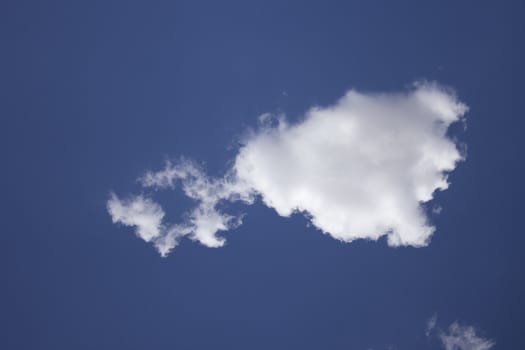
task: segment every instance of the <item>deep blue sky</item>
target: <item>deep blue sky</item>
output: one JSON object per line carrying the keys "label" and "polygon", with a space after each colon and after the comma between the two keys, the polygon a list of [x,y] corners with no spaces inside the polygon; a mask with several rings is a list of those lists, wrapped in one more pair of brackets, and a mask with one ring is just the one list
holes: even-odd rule
{"label": "deep blue sky", "polygon": [[[525,277],[521,220],[523,188],[523,60],[523,7],[512,1],[339,1],[180,2],[176,1],[15,1],[3,1],[0,6],[1,69],[0,137],[2,157],[2,228],[0,250],[0,349],[382,349],[391,344],[399,349],[435,349],[439,341],[425,338],[425,321],[435,313],[443,329],[455,319],[475,326],[497,342],[496,349],[524,349]],[[284,220],[263,205],[248,207],[244,225],[226,234],[229,244],[223,249],[208,249],[186,239],[166,260],[134,235],[131,229],[113,225],[105,207],[109,191],[124,193],[138,191],[134,179],[147,169],[160,167],[165,157],[184,155],[205,163],[211,174],[223,172],[235,152],[229,146],[261,113],[283,111],[293,120],[312,105],[332,103],[350,87],[366,91],[400,91],[417,79],[435,80],[454,87],[470,108],[467,131],[455,128],[452,133],[468,145],[468,159],[451,175],[452,188],[436,196],[444,211],[433,220],[438,229],[428,248],[389,248],[384,241],[343,244],[307,226],[302,216]],[[160,198],[175,220],[182,211],[175,196]]]}

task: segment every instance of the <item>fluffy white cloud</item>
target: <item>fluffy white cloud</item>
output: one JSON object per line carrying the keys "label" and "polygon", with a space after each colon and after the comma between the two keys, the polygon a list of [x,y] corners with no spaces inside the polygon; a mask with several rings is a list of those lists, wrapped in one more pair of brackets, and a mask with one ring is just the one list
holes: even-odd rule
{"label": "fluffy white cloud", "polygon": [[442,332],[440,335],[440,339],[445,350],[490,350],[495,344],[492,340],[481,338],[477,333],[475,328],[471,326],[465,326],[455,322],[449,326],[448,332]]}
{"label": "fluffy white cloud", "polygon": [[462,116],[468,108],[453,95],[434,84],[418,86],[409,94],[366,94],[350,91],[333,106],[312,108],[301,122],[290,125],[282,119],[275,127],[264,126],[246,139],[236,159],[234,167],[236,176],[262,196],[263,202],[284,217],[296,212],[307,212],[314,226],[340,240],[348,242],[361,238],[376,240],[386,233],[390,245],[424,246],[435,229],[428,223],[420,204],[431,200],[435,190],[445,190],[448,186],[446,173],[454,169],[456,164],[462,157],[454,142],[446,136],[447,127]]}
{"label": "fluffy white cloud", "polygon": [[429,224],[421,204],[431,200],[434,192],[448,188],[447,173],[453,170],[462,157],[455,143],[446,134],[450,124],[459,120],[468,109],[453,93],[435,84],[417,84],[409,93],[367,94],[350,91],[332,106],[311,108],[300,122],[290,124],[281,116],[274,124],[271,115],[263,115],[259,128],[245,136],[232,167],[223,178],[209,178],[195,163],[185,160],[174,163],[168,162],[162,171],[146,173],[140,180],[145,188],[166,189],[180,185],[186,195],[198,203],[181,225],[169,225],[162,222],[164,213],[160,207],[150,200],[140,196],[135,201],[121,202],[115,195],[108,201],[108,209],[114,221],[136,227],[138,236],[153,243],[164,256],[176,245],[180,237],[187,236],[209,247],[224,246],[224,238],[218,237],[217,232],[233,228],[240,224],[240,219],[221,212],[217,208],[218,202],[240,200],[250,204],[258,195],[266,205],[275,209],[280,216],[288,216],[296,212],[305,213],[314,226],[337,239],[348,242],[358,239],[377,239],[387,234],[389,245],[423,246],[427,244],[435,228]]}

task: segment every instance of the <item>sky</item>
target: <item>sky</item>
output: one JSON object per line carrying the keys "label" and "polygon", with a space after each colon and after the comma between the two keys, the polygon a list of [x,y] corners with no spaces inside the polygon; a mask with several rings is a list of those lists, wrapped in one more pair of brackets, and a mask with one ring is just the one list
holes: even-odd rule
{"label": "sky", "polygon": [[4,1],[0,5],[0,57],[2,184],[2,229],[0,249],[0,349],[221,349],[484,350],[525,348],[523,332],[525,307],[524,242],[519,219],[524,191],[523,128],[524,26],[519,14],[525,9],[518,1],[80,1]]}

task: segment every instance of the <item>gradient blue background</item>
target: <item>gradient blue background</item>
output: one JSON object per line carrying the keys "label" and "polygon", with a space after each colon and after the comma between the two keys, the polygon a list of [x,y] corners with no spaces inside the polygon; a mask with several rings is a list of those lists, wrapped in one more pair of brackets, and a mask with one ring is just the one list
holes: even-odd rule
{"label": "gradient blue background", "polygon": [[[186,1],[2,1],[0,5],[1,182],[0,307],[0,349],[364,349],[394,346],[398,349],[438,349],[438,338],[425,338],[425,321],[436,312],[442,329],[455,320],[474,325],[497,342],[496,349],[525,349],[524,329],[525,291],[522,215],[523,178],[523,92],[523,8],[518,1],[316,1]],[[444,212],[431,218],[438,228],[430,246],[420,249],[387,247],[385,241],[342,244],[312,229],[300,215],[286,220],[260,204],[248,208],[243,226],[226,234],[228,245],[221,249],[210,249],[186,240],[165,260],[127,228],[112,224],[104,206],[111,189],[121,194],[140,191],[134,179],[147,169],[161,167],[165,157],[183,155],[204,163],[211,174],[220,174],[235,154],[235,139],[264,112],[285,112],[293,121],[314,104],[331,104],[350,87],[365,91],[400,91],[417,79],[435,80],[456,88],[460,98],[470,106],[467,131],[457,126],[451,132],[468,145],[468,159],[451,175],[452,188],[436,196]],[[185,209],[180,193],[158,196],[174,222]]]}

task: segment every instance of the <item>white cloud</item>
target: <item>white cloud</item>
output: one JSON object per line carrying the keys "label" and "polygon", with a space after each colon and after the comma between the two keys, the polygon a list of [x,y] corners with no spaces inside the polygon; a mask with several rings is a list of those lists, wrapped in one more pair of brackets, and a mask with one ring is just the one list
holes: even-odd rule
{"label": "white cloud", "polygon": [[435,228],[429,222],[420,204],[431,201],[434,191],[448,188],[447,175],[462,158],[456,144],[445,134],[450,124],[461,119],[468,108],[452,93],[435,84],[416,84],[410,92],[391,94],[364,94],[352,90],[332,106],[311,108],[299,123],[290,123],[282,116],[274,118],[267,114],[260,118],[261,127],[245,136],[232,167],[223,178],[209,178],[200,168],[190,161],[168,162],[162,171],[146,173],[140,180],[145,188],[163,189],[172,188],[180,184],[186,196],[196,201],[197,205],[181,225],[169,225],[162,222],[164,211],[149,199],[137,196],[139,205],[132,206],[133,202],[120,202],[116,196],[109,199],[108,209],[114,221],[135,226],[140,237],[155,244],[164,256],[174,247],[181,236],[187,236],[209,247],[219,247],[225,244],[224,238],[218,237],[217,233],[240,225],[240,218],[223,213],[217,209],[218,202],[240,200],[250,204],[258,195],[266,205],[275,209],[280,216],[288,216],[296,212],[304,212],[314,226],[337,239],[348,242],[358,239],[377,239],[386,234],[391,246],[405,245],[422,246],[427,244]]}
{"label": "white cloud", "polygon": [[455,321],[449,327],[448,332],[442,332],[440,335],[440,339],[445,350],[490,350],[496,344],[491,340],[480,337],[474,327],[461,325]]}
{"label": "white cloud", "polygon": [[[437,316],[435,315],[428,319],[427,321],[425,334],[427,338],[437,335],[439,339],[441,347],[446,350],[491,350],[495,344],[494,340],[485,339],[478,335],[476,329],[471,326],[462,325],[457,322],[452,323],[446,331],[441,330],[437,325]],[[393,349],[393,346],[389,346],[385,349]]]}
{"label": "white cloud", "polygon": [[435,228],[428,223],[420,204],[431,200],[434,191],[448,188],[446,173],[454,169],[457,162],[462,158],[454,142],[445,136],[448,126],[459,119],[467,110],[465,105],[457,101],[454,95],[435,85],[418,85],[409,94],[365,94],[351,90],[333,106],[312,108],[300,123],[290,125],[281,120],[276,127],[263,127],[248,137],[237,156],[234,168],[236,175],[262,196],[264,203],[273,208],[282,216],[288,216],[295,212],[308,212],[314,226],[340,240],[348,242],[361,238],[374,240],[386,234],[391,246],[404,245],[421,246],[426,245]]}
{"label": "white cloud", "polygon": [[137,236],[148,242],[158,238],[163,230],[162,221],[165,214],[162,208],[155,202],[142,196],[137,196],[123,200],[119,199],[115,194],[111,194],[107,204],[107,208],[111,216],[114,223],[121,223],[128,226],[135,226]]}
{"label": "white cloud", "polygon": [[223,213],[216,208],[219,201],[224,200],[232,201],[239,200],[249,203],[253,202],[253,197],[248,189],[244,188],[241,181],[233,181],[229,175],[219,179],[212,179],[206,176],[197,165],[189,161],[183,160],[175,164],[168,162],[163,170],[156,172],[147,172],[140,180],[144,188],[165,189],[174,187],[179,181],[186,196],[196,201],[197,205],[189,214],[184,222],[180,224],[170,224],[163,222],[165,214],[160,205],[142,195],[125,200],[120,199],[112,193],[107,206],[113,222],[135,227],[138,236],[148,242],[152,242],[162,256],[166,256],[177,244],[181,237],[186,236],[208,247],[222,247],[225,243],[224,238],[217,236],[217,232],[232,229],[241,224],[242,217],[237,217]]}
{"label": "white cloud", "polygon": [[191,233],[191,228],[186,225],[175,225],[167,226],[163,221],[165,214],[161,206],[152,200],[141,195],[136,196],[125,199],[121,199],[112,193],[107,203],[107,209],[111,216],[114,223],[119,223],[128,226],[135,227],[135,231],[137,236],[147,242],[152,242],[162,256],[166,256],[177,244],[178,238]]}

